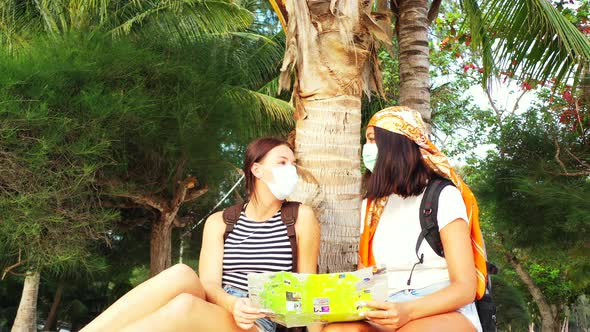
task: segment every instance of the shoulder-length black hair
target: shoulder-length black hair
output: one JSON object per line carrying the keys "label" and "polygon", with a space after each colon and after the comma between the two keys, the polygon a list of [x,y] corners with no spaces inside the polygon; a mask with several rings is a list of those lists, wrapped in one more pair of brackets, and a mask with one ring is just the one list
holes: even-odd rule
{"label": "shoulder-length black hair", "polygon": [[381,128],[374,127],[375,133],[375,138],[378,150],[377,160],[373,170],[368,177],[366,189],[366,198],[373,199],[388,196],[395,193],[405,198],[421,194],[427,185],[428,181],[435,176],[435,172],[428,167],[424,162],[418,145],[414,142],[403,135],[391,132]]}

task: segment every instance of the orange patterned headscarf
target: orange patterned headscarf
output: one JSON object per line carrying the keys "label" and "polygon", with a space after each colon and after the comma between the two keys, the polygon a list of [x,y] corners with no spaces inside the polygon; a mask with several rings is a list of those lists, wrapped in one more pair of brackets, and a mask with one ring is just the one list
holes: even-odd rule
{"label": "orange patterned headscarf", "polygon": [[[477,298],[480,299],[484,295],[487,276],[487,267],[483,239],[480,228],[478,206],[474,194],[450,165],[448,158],[426,137],[426,127],[419,113],[407,107],[397,106],[384,109],[376,113],[367,125],[380,128],[403,135],[416,143],[419,147],[425,164],[439,175],[452,181],[459,190],[465,203],[469,222],[478,283],[477,284]],[[373,201],[368,201],[365,216],[363,232],[361,236],[359,252],[360,262],[365,266],[375,265],[372,249],[373,237],[387,200],[387,196]]]}

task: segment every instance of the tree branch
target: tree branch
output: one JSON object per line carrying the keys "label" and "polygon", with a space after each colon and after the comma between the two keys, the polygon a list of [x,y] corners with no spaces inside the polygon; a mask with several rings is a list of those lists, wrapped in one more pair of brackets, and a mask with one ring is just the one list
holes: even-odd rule
{"label": "tree branch", "polygon": [[584,167],[588,168],[590,171],[590,164],[587,163],[581,160],[568,149],[566,147],[565,151],[581,165]]}
{"label": "tree branch", "polygon": [[[559,164],[563,171],[563,173],[557,173],[551,172],[551,174],[557,175],[574,177],[579,176],[585,176],[590,175],[590,170],[573,172],[568,171],[564,163],[561,161],[560,156],[560,150],[561,152],[560,146],[557,140],[557,138],[554,138],[554,143],[556,148],[556,152],[554,158],[558,164]],[[570,152],[566,149],[566,153],[567,152],[579,162],[582,162]],[[583,162],[582,165],[586,166]]]}
{"label": "tree branch", "polygon": [[499,110],[495,104],[491,96],[489,89],[485,89],[485,91],[491,106],[494,111],[496,115],[497,123],[500,128],[501,129],[503,125],[502,120],[502,111]]}
{"label": "tree branch", "polygon": [[554,158],[561,167],[566,174],[568,172],[566,168],[564,163],[560,160],[559,155],[560,157],[560,147],[556,137],[555,139],[554,137],[554,143],[556,148],[556,152]]}
{"label": "tree branch", "polygon": [[20,277],[24,277],[28,274],[26,273],[18,273],[13,271],[9,271],[9,274]]}
{"label": "tree branch", "polygon": [[106,202],[101,201],[98,206],[109,208],[128,209],[141,208],[146,207],[143,205],[129,203],[131,204],[109,202],[105,201]]}
{"label": "tree branch", "polygon": [[590,171],[580,171],[578,172],[569,172],[561,173],[553,172],[549,172],[550,174],[560,176],[574,177],[583,176],[590,176]]}
{"label": "tree branch", "polygon": [[187,163],[187,160],[183,158],[183,159],[180,160],[175,169],[175,171],[173,177],[173,181],[174,183],[178,183],[181,181],[184,170]]}
{"label": "tree branch", "polygon": [[428,14],[428,20],[430,24],[435,20],[438,15],[440,7],[442,0],[433,0],[430,8]]}
{"label": "tree branch", "polygon": [[179,210],[182,204],[189,201],[196,199],[204,194],[208,191],[207,187],[195,191],[187,195],[188,191],[193,188],[197,187],[197,180],[194,176],[190,176],[183,181],[179,182],[174,194],[172,201],[168,210],[164,212],[165,214],[164,219],[166,223],[170,225],[175,222]]}
{"label": "tree branch", "polygon": [[512,111],[511,114],[515,114],[516,111],[519,107],[519,103],[523,96],[525,95],[527,91],[525,90],[523,90],[523,91],[518,98],[517,98]]}
{"label": "tree branch", "polygon": [[160,197],[135,194],[123,193],[108,193],[110,196],[127,198],[138,204],[143,206],[147,206],[155,209],[163,213],[168,207],[167,203],[162,199]]}
{"label": "tree branch", "polygon": [[195,200],[203,195],[208,192],[208,187],[206,186],[207,187],[194,191],[193,191],[186,195],[185,199],[184,199],[183,203],[189,202]]}
{"label": "tree branch", "polygon": [[23,260],[21,261],[19,256],[19,262],[16,263],[4,269],[2,277],[0,280],[4,280],[6,275],[6,274],[10,273],[15,274],[11,271],[14,269],[27,262],[29,260]]}
{"label": "tree branch", "polygon": [[514,269],[521,280],[527,287],[531,295],[537,304],[543,318],[548,316],[551,317],[555,317],[555,312],[547,302],[545,297],[539,288],[535,283],[530,275],[523,265],[513,252],[505,251],[505,256]]}
{"label": "tree branch", "polygon": [[197,185],[197,181],[195,177],[191,176],[186,179],[182,181],[177,182],[177,186],[175,191],[173,197],[172,201],[170,205],[170,210],[175,214],[178,210],[180,206],[185,200],[186,195],[188,190],[195,187]]}
{"label": "tree branch", "polygon": [[135,203],[144,206],[150,207],[155,209],[160,212],[164,212],[168,207],[166,200],[158,196],[151,194],[127,193],[122,193],[112,192],[111,190],[115,191],[114,188],[121,186],[118,180],[114,179],[107,179],[109,180],[102,181],[97,184],[107,187],[108,189],[105,195],[116,197],[120,197],[129,199]]}

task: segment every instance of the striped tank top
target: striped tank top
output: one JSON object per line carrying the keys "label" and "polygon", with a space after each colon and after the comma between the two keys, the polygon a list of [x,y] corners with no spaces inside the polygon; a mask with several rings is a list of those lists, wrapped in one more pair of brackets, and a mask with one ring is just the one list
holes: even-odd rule
{"label": "striped tank top", "polygon": [[229,234],[224,244],[222,282],[223,286],[229,285],[247,291],[247,275],[251,273],[292,271],[292,252],[286,226],[281,219],[281,211],[277,212],[269,219],[263,222],[248,219],[243,210],[233,229]]}

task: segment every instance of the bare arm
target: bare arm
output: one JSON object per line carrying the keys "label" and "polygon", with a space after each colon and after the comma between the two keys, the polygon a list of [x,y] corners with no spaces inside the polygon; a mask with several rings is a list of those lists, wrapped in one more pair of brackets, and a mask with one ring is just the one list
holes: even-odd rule
{"label": "bare arm", "polygon": [[470,241],[469,226],[463,219],[456,219],[441,230],[440,234],[443,245],[449,273],[450,281],[450,285],[446,288],[417,300],[408,303],[411,320],[442,313],[453,311],[465,305],[474,301],[477,281],[473,255]]}
{"label": "bare arm", "polygon": [[[379,310],[368,312],[367,317],[379,324],[397,329],[412,320],[444,313],[451,312],[469,303],[474,301],[476,289],[476,275],[468,225],[463,219],[456,219],[441,230],[440,234],[443,245],[449,273],[450,281],[449,286],[434,293],[413,301],[400,303],[371,302],[367,304]],[[388,310],[386,314],[381,310]]]}
{"label": "bare arm", "polygon": [[228,294],[221,288],[223,261],[224,243],[223,236],[225,229],[225,224],[222,217],[222,213],[218,212],[208,218],[204,228],[202,244],[199,261],[199,275],[206,292],[207,300],[222,307],[231,313],[238,298]]}
{"label": "bare arm", "polygon": [[[300,205],[298,219],[295,227],[296,227],[298,255],[298,273],[317,273],[317,269],[320,241],[320,228],[319,223],[310,207],[302,205]],[[318,332],[322,330],[323,324],[316,324],[307,327],[309,332]]]}
{"label": "bare arm", "polygon": [[317,273],[317,269],[320,241],[320,227],[313,211],[309,206],[301,205],[299,209],[298,219],[295,225],[296,229],[298,257],[298,273]]}

